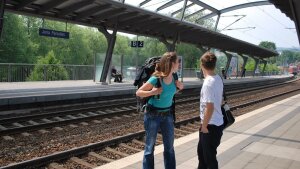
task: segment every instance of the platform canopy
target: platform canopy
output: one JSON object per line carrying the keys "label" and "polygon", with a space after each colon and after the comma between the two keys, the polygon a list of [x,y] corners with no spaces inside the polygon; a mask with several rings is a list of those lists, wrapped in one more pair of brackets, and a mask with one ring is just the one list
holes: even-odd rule
{"label": "platform canopy", "polygon": [[298,0],[268,0],[272,3],[278,8],[292,20],[293,20],[295,24],[298,37],[298,42],[300,43],[300,9],[300,1]]}
{"label": "platform canopy", "polygon": [[95,27],[99,28],[101,26],[108,29],[113,29],[117,26],[118,31],[128,33],[158,38],[164,38],[170,40],[174,40],[177,36],[178,41],[198,45],[205,46],[231,52],[244,54],[261,58],[266,58],[278,55],[278,53],[231,37],[208,29],[192,23],[184,21],[147,10],[112,0],[6,0],[5,7],[5,11],[9,11],[13,13],[24,15],[28,15],[60,21]]}

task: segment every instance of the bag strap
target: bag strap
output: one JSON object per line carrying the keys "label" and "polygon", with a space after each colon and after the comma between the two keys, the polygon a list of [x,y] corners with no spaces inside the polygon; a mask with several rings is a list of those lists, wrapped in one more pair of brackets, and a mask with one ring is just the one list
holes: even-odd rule
{"label": "bag strap", "polygon": [[224,83],[223,78],[219,75],[222,81],[223,87],[223,99],[226,104],[227,100],[226,102],[227,99],[225,91],[225,87]]}

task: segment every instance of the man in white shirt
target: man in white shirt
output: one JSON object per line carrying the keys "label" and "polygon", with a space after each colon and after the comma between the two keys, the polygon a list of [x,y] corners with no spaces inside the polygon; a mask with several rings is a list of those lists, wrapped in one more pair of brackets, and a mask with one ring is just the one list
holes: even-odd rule
{"label": "man in white shirt", "polygon": [[198,161],[199,159],[198,169],[218,169],[217,152],[217,148],[220,144],[221,138],[223,134],[223,117],[221,107],[223,96],[223,83],[221,77],[215,73],[215,68],[217,59],[215,55],[210,52],[206,52],[201,58],[201,67],[205,78],[202,86],[200,100],[200,114],[201,124],[199,133],[198,154]]}

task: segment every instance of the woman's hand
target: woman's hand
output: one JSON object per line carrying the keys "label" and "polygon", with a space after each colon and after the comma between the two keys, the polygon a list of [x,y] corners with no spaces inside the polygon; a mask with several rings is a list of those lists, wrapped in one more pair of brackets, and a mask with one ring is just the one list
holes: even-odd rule
{"label": "woman's hand", "polygon": [[183,88],[183,84],[179,81],[177,79],[176,83],[176,87],[180,90],[184,89]]}
{"label": "woman's hand", "polygon": [[162,91],[162,87],[159,88],[153,87],[151,91],[152,95],[157,95],[161,94],[163,90]]}

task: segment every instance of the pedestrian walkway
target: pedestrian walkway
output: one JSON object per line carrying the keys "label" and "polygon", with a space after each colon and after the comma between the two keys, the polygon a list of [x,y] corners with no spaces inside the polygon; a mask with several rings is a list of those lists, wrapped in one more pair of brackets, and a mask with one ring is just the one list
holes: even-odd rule
{"label": "pedestrian walkway", "polygon": [[[222,142],[218,149],[218,158],[220,169],[300,169],[300,134],[299,130],[300,126],[300,94],[292,97],[264,107],[240,116],[236,118],[236,123],[224,131]],[[177,169],[196,169],[198,164],[197,155],[198,132],[197,132],[175,140],[175,146]],[[142,168],[143,151],[130,156],[113,162],[96,168],[99,169],[118,169],[122,168],[129,169],[138,169]],[[163,169],[163,144],[155,147],[155,166],[159,169]]]}

